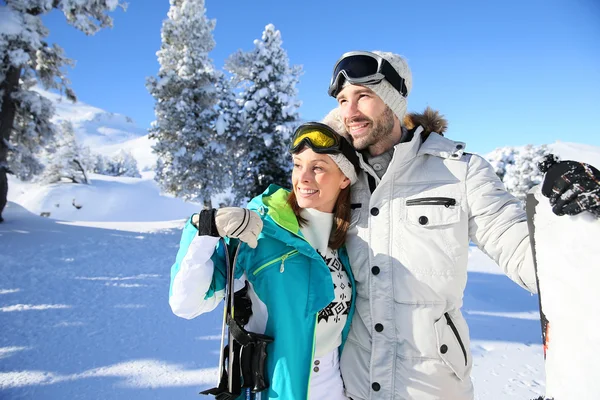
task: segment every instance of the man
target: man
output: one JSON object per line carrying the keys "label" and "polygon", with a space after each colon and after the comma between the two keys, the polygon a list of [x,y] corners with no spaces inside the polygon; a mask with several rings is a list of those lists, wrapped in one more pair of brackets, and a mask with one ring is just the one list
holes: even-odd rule
{"label": "man", "polygon": [[[508,193],[488,162],[478,155],[465,153],[465,144],[442,137],[447,122],[429,108],[423,115],[406,115],[407,99],[412,87],[412,76],[406,61],[398,55],[381,52],[351,52],[344,55],[335,66],[329,92],[338,102],[338,108],[332,111],[324,121],[348,137],[360,153],[362,172],[352,190],[352,220],[346,243],[357,286],[356,314],[341,358],[341,367],[348,396],[355,400],[378,399],[472,399],[474,395],[470,375],[472,364],[468,327],[460,311],[467,275],[468,248],[470,240],[496,261],[511,279],[530,292],[536,292],[536,282],[525,214],[518,200]],[[600,172],[581,173],[581,169],[567,168],[555,174],[547,192],[558,213],[567,212],[574,214],[583,210],[600,210]],[[582,194],[575,182],[596,190],[596,203],[587,196],[583,204],[578,204]]]}

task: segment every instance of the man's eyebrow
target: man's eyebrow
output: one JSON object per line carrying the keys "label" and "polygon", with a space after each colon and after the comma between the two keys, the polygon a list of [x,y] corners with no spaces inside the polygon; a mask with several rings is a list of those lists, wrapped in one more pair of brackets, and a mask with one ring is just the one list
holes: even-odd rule
{"label": "man's eyebrow", "polygon": [[357,94],[369,94],[374,92],[370,89],[365,87],[362,87],[355,92]]}

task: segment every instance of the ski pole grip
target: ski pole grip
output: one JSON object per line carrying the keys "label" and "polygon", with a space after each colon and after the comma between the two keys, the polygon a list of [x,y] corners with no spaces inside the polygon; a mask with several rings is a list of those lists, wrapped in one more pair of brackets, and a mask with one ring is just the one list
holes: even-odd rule
{"label": "ski pole grip", "polygon": [[252,390],[255,393],[260,392],[268,388],[268,384],[266,381],[264,371],[267,354],[266,348],[268,343],[265,341],[257,341],[255,345],[252,370],[254,375],[254,386]]}

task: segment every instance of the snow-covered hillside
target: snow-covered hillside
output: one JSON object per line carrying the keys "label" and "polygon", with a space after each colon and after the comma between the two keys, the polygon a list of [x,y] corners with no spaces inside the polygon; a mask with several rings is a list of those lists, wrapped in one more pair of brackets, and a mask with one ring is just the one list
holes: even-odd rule
{"label": "snow-covered hillside", "polygon": [[126,116],[120,114],[109,112],[93,106],[84,103],[80,101],[73,103],[62,96],[37,87],[36,91],[52,101],[56,111],[53,122],[70,121],[73,125],[78,139],[82,144],[93,147],[119,143],[146,135],[146,129],[138,127],[133,120]]}
{"label": "snow-covered hillside", "polygon": [[9,176],[9,183],[10,189],[8,199],[18,204],[36,215],[44,214],[53,219],[68,221],[109,221],[116,222],[127,221],[132,222],[177,220],[188,216],[201,209],[201,205],[184,201],[180,199],[161,195],[156,183],[151,179],[116,177],[90,174],[91,183],[87,185],[81,184],[61,183],[49,185],[43,185],[20,182]]}
{"label": "snow-covered hillside", "polygon": [[[135,178],[104,178],[93,176],[91,186],[64,184],[38,189],[12,181],[13,194],[4,214],[5,220],[0,229],[0,399],[196,399],[198,391],[216,383],[221,312],[217,310],[190,321],[175,317],[168,307],[170,269],[178,249],[180,230],[186,217],[198,209],[194,205],[161,196],[149,186],[152,181]],[[536,298],[511,282],[489,258],[472,246],[469,261],[469,281],[465,295],[464,312],[470,326],[474,361],[473,377],[478,399],[533,398],[544,392],[543,360]],[[39,217],[39,211],[52,210],[51,218]],[[83,208],[73,208],[72,199]]]}
{"label": "snow-covered hillside", "polygon": [[[9,203],[4,213],[5,222],[0,227],[0,399],[198,399],[198,392],[216,383],[221,312],[217,311],[189,321],[174,317],[168,306],[169,274],[178,248],[180,229],[188,216],[201,206],[161,195],[149,172],[142,178],[121,178],[91,175],[91,185],[59,184],[43,186],[10,179]],[[504,276],[498,266],[476,247],[470,247],[469,277],[464,299],[464,312],[470,327],[474,365],[472,374],[477,400],[530,399],[545,393],[544,371],[537,297],[529,294]],[[95,149],[110,152],[126,148],[137,158],[140,168],[153,165],[150,143],[142,130],[125,130],[129,123],[121,116],[112,117],[98,109],[82,104],[71,107],[62,104],[61,118],[70,117],[85,143],[97,142]],[[600,147],[561,142],[550,145],[551,150],[565,159],[578,159],[600,167]]]}
{"label": "snow-covered hillside", "polygon": [[39,87],[35,90],[51,100],[56,110],[53,122],[57,123],[68,121],[72,123],[77,138],[80,143],[91,148],[93,152],[108,156],[112,156],[122,150],[129,151],[137,159],[139,171],[149,171],[155,164],[156,158],[151,149],[153,142],[147,137],[147,129],[137,126],[133,120],[121,114],[109,112],[99,108],[80,102],[73,103],[58,94],[44,90]]}

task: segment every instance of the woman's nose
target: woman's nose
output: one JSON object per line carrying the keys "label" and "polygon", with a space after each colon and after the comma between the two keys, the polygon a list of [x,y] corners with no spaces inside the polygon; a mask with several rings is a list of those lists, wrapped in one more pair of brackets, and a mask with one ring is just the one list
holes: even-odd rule
{"label": "woman's nose", "polygon": [[307,182],[311,181],[312,177],[312,171],[306,169],[302,171],[300,178],[302,182]]}

